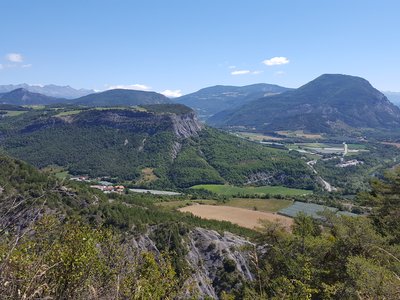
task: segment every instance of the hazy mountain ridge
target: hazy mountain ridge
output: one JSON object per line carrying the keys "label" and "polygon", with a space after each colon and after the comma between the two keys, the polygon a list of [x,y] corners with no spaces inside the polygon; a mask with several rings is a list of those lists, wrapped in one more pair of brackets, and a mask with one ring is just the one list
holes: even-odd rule
{"label": "hazy mountain ridge", "polygon": [[330,74],[325,74],[295,90],[290,91],[277,95],[262,98],[248,103],[238,108],[221,112],[209,119],[210,124],[218,126],[247,126],[275,130],[304,130],[314,132],[332,132],[338,130],[349,130],[353,128],[364,128],[385,129],[396,128],[400,127],[400,109],[390,102],[381,92],[377,90],[365,79],[348,75]]}
{"label": "hazy mountain ridge", "polygon": [[95,92],[94,90],[88,89],[75,89],[69,86],[61,86],[52,84],[44,85],[31,85],[24,83],[20,84],[0,85],[0,93],[7,93],[17,89],[22,88],[34,93],[39,93],[47,96],[59,98],[72,99],[84,96]]}
{"label": "hazy mountain ridge", "polygon": [[276,85],[260,83],[261,84],[256,84],[244,86],[228,86],[220,85],[203,88],[196,92],[173,99],[176,102],[184,104],[194,109],[202,120],[204,120],[221,111],[237,107],[251,101],[265,96],[284,92],[291,89]]}
{"label": "hazy mountain ridge", "polygon": [[388,99],[394,104],[398,106],[400,106],[400,92],[396,92],[387,91],[383,92]]}
{"label": "hazy mountain ridge", "polygon": [[32,92],[23,88],[19,88],[6,93],[0,95],[0,102],[4,104],[21,105],[37,105],[41,104],[45,105],[63,102],[67,100],[48,96],[38,93]]}

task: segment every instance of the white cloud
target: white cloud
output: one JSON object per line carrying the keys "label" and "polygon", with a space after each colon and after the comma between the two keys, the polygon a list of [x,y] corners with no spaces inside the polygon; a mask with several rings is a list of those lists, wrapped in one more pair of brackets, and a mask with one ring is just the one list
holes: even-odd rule
{"label": "white cloud", "polygon": [[17,53],[10,53],[6,55],[6,59],[11,62],[16,63],[22,63],[23,61],[23,56],[21,54]]}
{"label": "white cloud", "polygon": [[268,66],[280,65],[287,64],[290,62],[288,58],[284,57],[274,57],[263,61],[263,65],[264,64]]}
{"label": "white cloud", "polygon": [[235,69],[237,67],[233,65],[232,65],[227,68],[231,69]]}
{"label": "white cloud", "polygon": [[32,67],[32,64],[25,64],[20,67],[24,68],[28,68]]}
{"label": "white cloud", "polygon": [[257,70],[255,71],[250,72],[255,75],[263,73],[263,71]]}
{"label": "white cloud", "polygon": [[237,71],[233,71],[232,70],[231,75],[242,75],[251,73],[251,71],[249,70],[235,70]]}
{"label": "white cloud", "polygon": [[168,89],[160,93],[164,95],[165,95],[165,96],[170,98],[174,98],[182,96],[182,94],[181,90],[168,90]]}
{"label": "white cloud", "polygon": [[135,90],[150,91],[151,89],[152,88],[143,84],[133,84],[131,85],[116,85],[108,86],[108,90],[115,89],[124,89]]}

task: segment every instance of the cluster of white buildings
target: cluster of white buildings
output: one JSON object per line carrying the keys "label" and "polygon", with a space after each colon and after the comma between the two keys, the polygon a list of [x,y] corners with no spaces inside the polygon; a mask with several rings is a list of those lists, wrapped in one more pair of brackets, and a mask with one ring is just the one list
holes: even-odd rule
{"label": "cluster of white buildings", "polygon": [[354,160],[344,161],[343,161],[340,163],[336,165],[336,167],[345,168],[345,167],[356,166],[361,164],[365,164],[364,163],[363,161],[359,161],[355,159]]}

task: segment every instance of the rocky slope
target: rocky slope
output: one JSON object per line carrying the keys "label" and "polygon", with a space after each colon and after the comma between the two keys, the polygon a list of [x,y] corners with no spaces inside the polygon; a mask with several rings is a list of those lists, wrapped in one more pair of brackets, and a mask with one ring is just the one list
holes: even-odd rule
{"label": "rocky slope", "polygon": [[[186,238],[181,240],[187,253],[185,257],[192,274],[188,280],[188,285],[191,285],[191,291],[188,291],[187,296],[194,295],[201,295],[201,299],[208,296],[216,300],[221,290],[219,279],[222,272],[232,273],[246,281],[253,281],[255,278],[252,268],[251,255],[255,248],[255,244],[252,243],[245,238],[236,235],[229,232],[219,233],[217,231],[196,227],[189,232]],[[129,241],[134,247],[140,251],[150,251],[159,255],[160,251],[157,247],[155,242],[151,237],[153,227],[148,232],[134,238]]]}

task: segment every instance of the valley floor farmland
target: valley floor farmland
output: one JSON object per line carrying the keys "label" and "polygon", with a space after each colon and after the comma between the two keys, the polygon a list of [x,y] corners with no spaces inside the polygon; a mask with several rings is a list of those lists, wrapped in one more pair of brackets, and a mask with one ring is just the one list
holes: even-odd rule
{"label": "valley floor farmland", "polygon": [[297,189],[284,187],[280,186],[274,186],[246,187],[241,187],[226,185],[208,184],[210,185],[196,185],[191,188],[198,189],[204,189],[217,194],[222,195],[228,196],[245,195],[264,195],[268,194],[273,195],[287,195],[292,196],[303,195],[312,193],[312,191],[308,190]]}
{"label": "valley floor farmland", "polygon": [[283,216],[268,212],[263,212],[234,207],[225,206],[203,205],[193,205],[178,209],[182,212],[189,212],[196,216],[207,219],[213,219],[223,221],[228,221],[243,227],[253,229],[260,226],[260,220],[266,220],[272,222],[279,222],[283,225],[289,230],[291,225],[293,224],[293,219]]}

